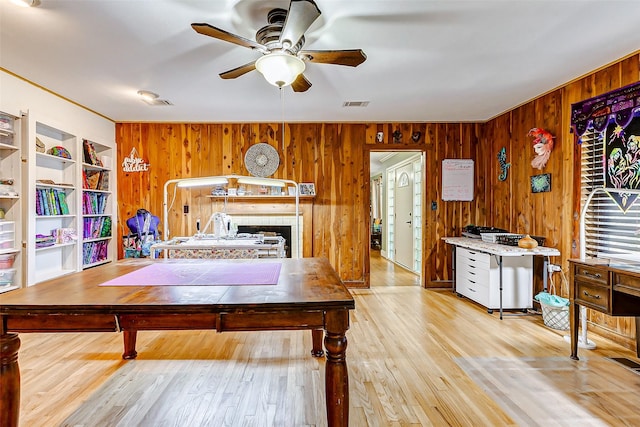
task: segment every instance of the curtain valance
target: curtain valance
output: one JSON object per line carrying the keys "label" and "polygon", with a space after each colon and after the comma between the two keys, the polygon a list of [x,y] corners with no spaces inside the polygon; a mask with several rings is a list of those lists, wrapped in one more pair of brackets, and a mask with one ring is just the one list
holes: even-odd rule
{"label": "curtain valance", "polygon": [[636,108],[640,108],[640,81],[610,92],[573,104],[572,103],[571,122],[572,129],[579,137],[583,135],[591,123],[596,131],[601,132],[606,128],[609,119],[613,119],[616,123],[624,128],[627,126],[633,117],[633,112]]}

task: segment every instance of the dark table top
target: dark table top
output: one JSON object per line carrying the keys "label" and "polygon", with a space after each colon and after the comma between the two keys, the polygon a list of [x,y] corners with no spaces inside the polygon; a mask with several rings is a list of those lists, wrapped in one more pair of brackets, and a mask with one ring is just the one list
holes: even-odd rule
{"label": "dark table top", "polygon": [[152,313],[169,311],[183,313],[211,313],[256,310],[262,311],[277,310],[293,311],[310,310],[353,309],[355,305],[352,296],[326,258],[303,258],[299,259],[278,259],[282,264],[277,285],[222,285],[211,286],[193,285],[149,286],[98,286],[102,283],[153,263],[192,263],[195,272],[199,264],[220,262],[248,263],[275,262],[271,259],[241,260],[166,260],[126,259],[57,278],[26,288],[0,294],[0,314],[53,313],[77,314],[106,313]]}

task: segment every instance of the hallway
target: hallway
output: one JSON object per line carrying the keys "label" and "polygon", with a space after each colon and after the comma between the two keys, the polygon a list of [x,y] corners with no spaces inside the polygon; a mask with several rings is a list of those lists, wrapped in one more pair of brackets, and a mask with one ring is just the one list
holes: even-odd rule
{"label": "hallway", "polygon": [[371,249],[370,254],[370,275],[371,287],[392,286],[420,286],[420,277],[417,275],[397,265],[381,256],[380,251],[378,250]]}

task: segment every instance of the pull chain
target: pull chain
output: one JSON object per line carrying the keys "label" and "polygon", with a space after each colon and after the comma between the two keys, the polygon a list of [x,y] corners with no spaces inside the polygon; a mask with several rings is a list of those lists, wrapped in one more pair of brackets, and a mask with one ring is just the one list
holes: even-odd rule
{"label": "pull chain", "polygon": [[285,129],[284,108],[284,92],[281,86],[279,89],[280,90],[281,106],[282,127],[282,135],[281,140],[282,138],[281,145],[282,145],[281,150],[284,155],[285,145]]}

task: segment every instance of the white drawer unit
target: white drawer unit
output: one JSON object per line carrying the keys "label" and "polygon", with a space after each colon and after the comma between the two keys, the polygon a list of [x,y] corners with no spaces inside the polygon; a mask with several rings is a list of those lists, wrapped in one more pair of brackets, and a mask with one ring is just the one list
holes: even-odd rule
{"label": "white drawer unit", "polygon": [[[489,312],[500,308],[500,273],[499,262],[500,256],[456,246],[455,292],[468,298],[486,307]],[[533,297],[533,256],[502,256],[502,309],[526,309],[532,307]]]}
{"label": "white drawer unit", "polygon": [[15,231],[15,221],[0,220],[0,253],[12,252],[16,252]]}

